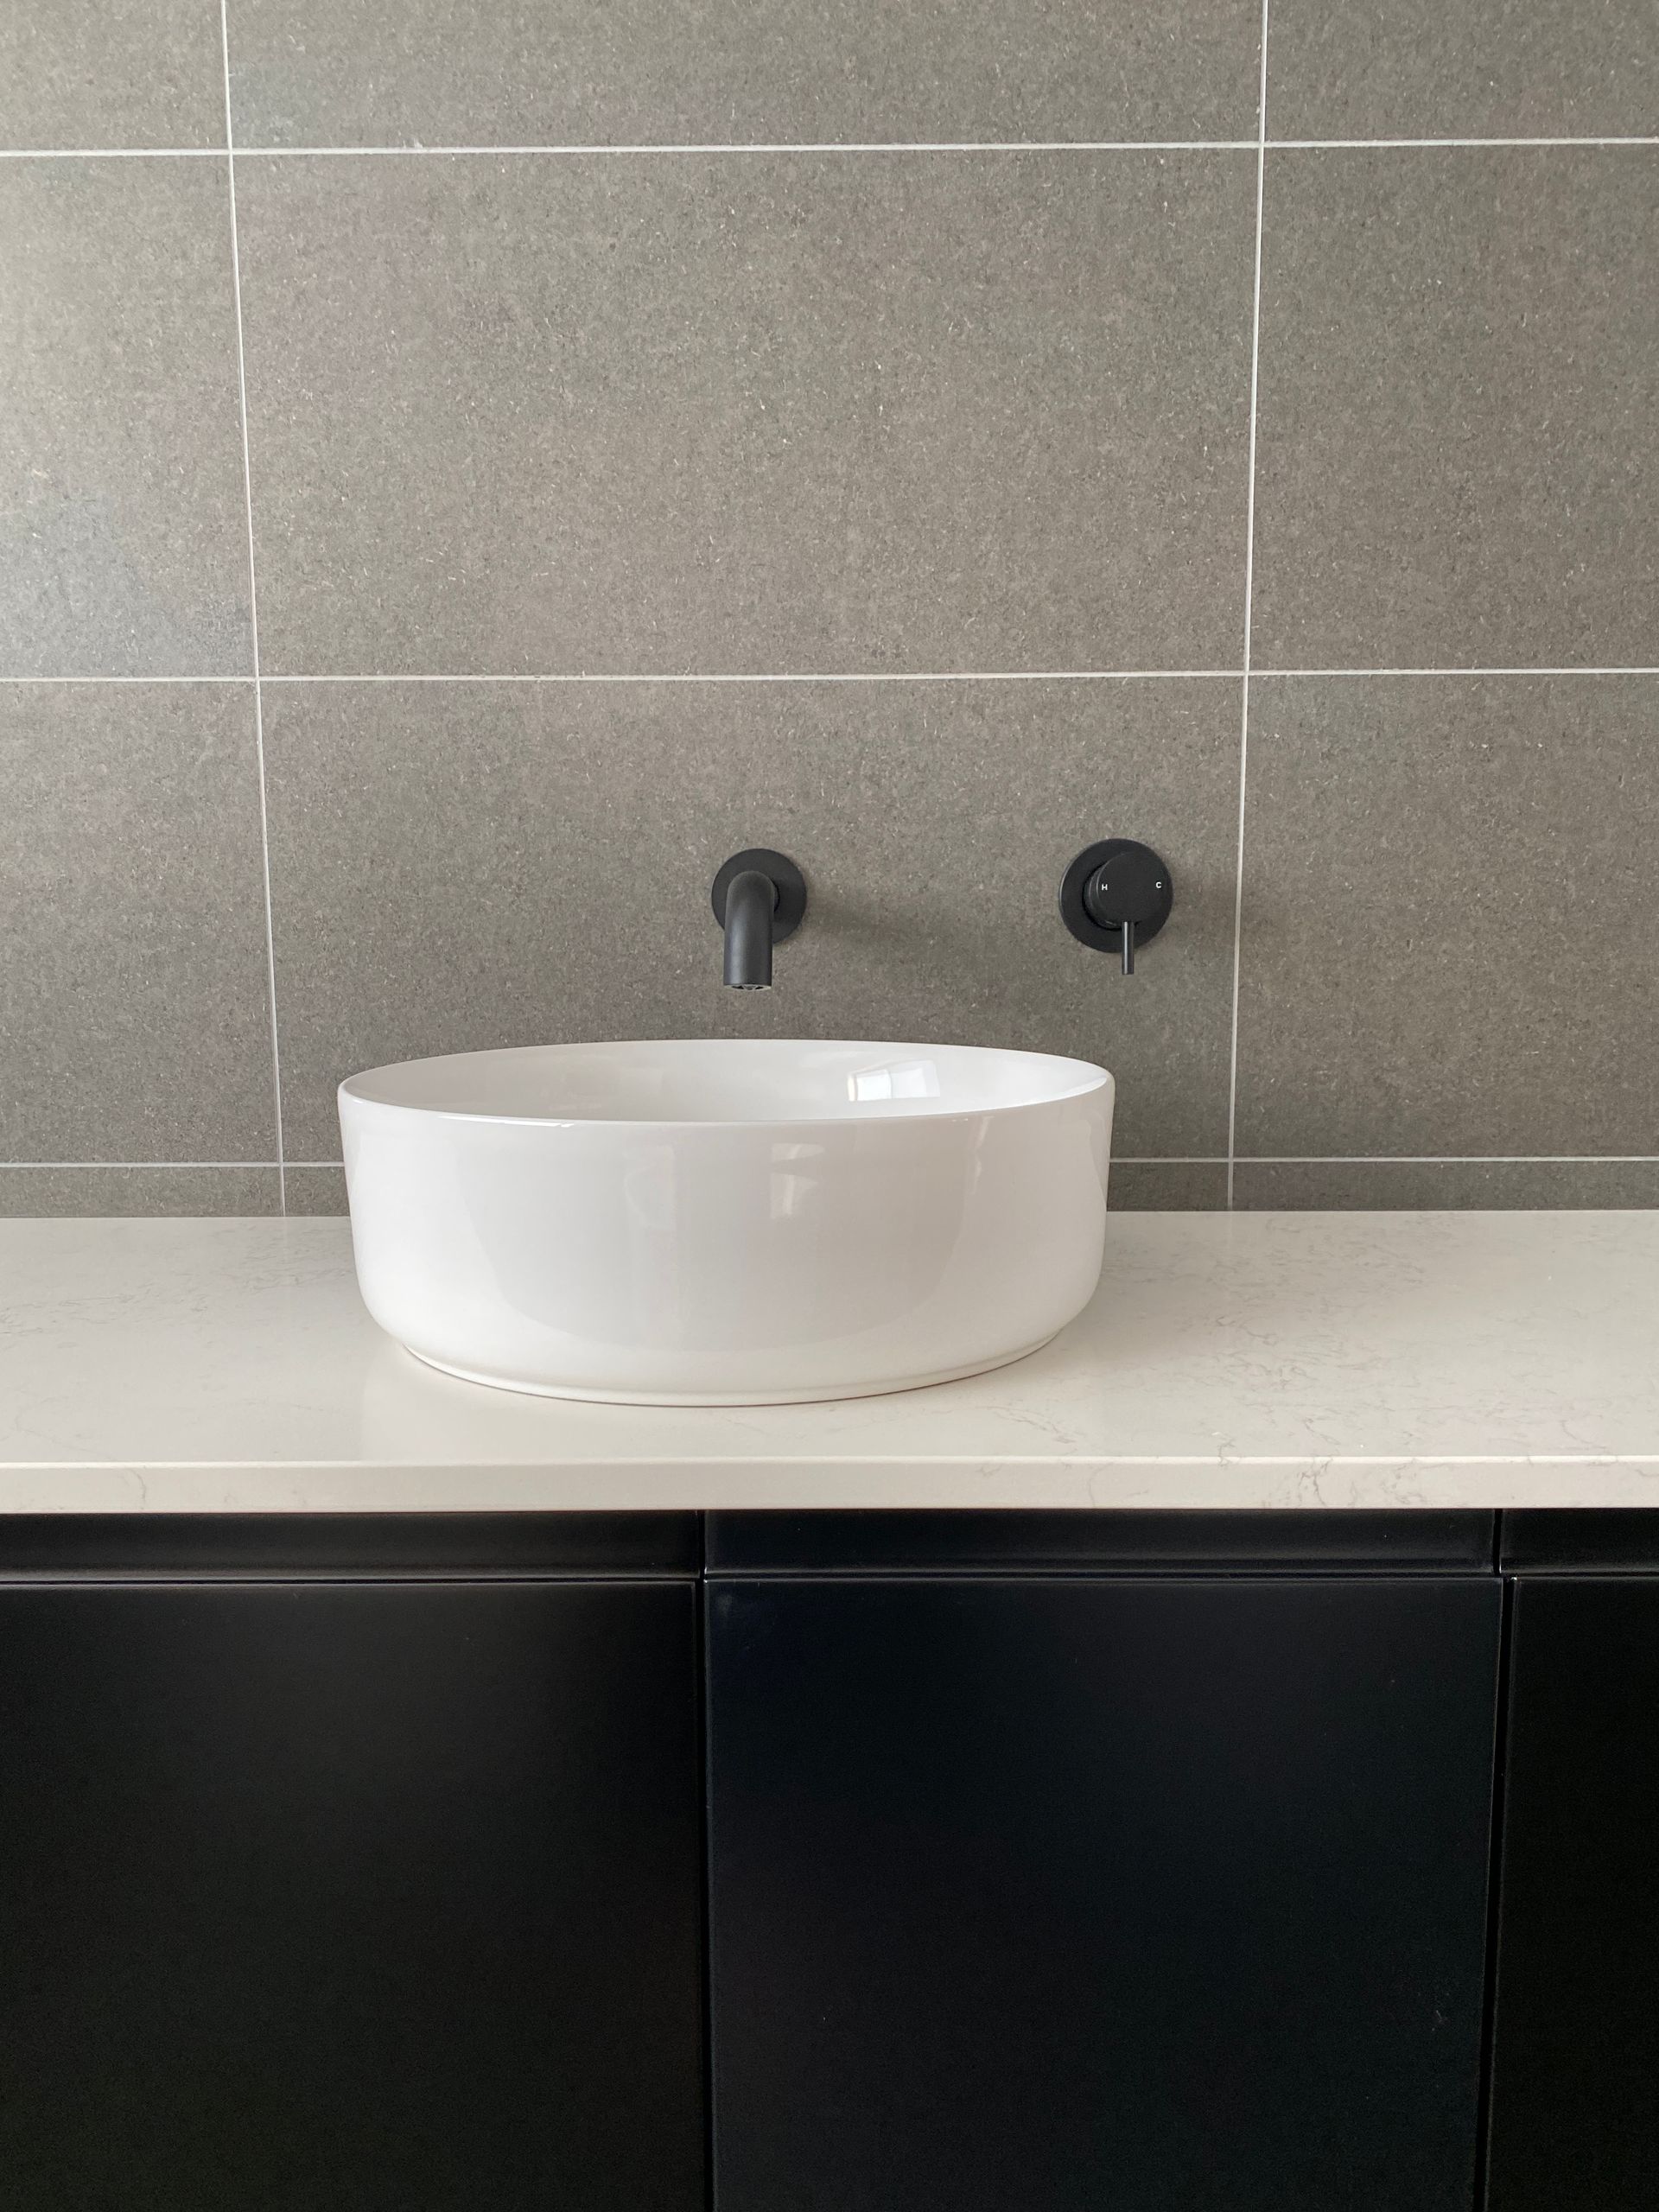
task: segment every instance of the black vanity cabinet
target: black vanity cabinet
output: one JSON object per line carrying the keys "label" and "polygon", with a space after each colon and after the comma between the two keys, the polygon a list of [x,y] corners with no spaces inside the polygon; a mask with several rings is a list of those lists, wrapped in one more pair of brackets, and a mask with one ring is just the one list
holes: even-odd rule
{"label": "black vanity cabinet", "polygon": [[1491,1572],[1490,1516],[1075,1516],[1069,1537],[1010,1516],[958,1516],[947,1539],[901,1515],[882,1525],[714,1516],[709,1592],[712,2041],[716,2212],[1470,2212],[1476,2181],[1500,1589]]}
{"label": "black vanity cabinet", "polygon": [[1652,2212],[1659,2204],[1659,1515],[1539,1512],[1506,1516],[1505,1565],[1515,1577],[1497,1970],[1490,2212]]}
{"label": "black vanity cabinet", "polygon": [[9,2212],[461,2212],[556,2204],[561,2212],[696,2212],[705,2202],[702,2099],[701,1823],[695,1525],[591,1516],[583,1523],[283,1522],[0,1523],[0,2197]]}
{"label": "black vanity cabinet", "polygon": [[1498,1573],[1492,1516],[1413,1513],[1201,1513],[0,1517],[0,2206],[29,2212],[1659,2212],[1659,1515],[1504,1514]]}

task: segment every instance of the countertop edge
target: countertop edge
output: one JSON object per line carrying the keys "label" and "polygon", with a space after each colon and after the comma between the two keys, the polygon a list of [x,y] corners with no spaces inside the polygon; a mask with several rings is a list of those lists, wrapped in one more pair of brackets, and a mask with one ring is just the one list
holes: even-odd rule
{"label": "countertop edge", "polygon": [[13,1465],[0,1471],[0,1515],[376,1513],[799,1510],[1402,1510],[1659,1507],[1659,1452],[1651,1456],[1577,1455],[1406,1458],[1092,1459],[1072,1462],[830,1459],[732,1463],[613,1461],[560,1465],[308,1463]]}

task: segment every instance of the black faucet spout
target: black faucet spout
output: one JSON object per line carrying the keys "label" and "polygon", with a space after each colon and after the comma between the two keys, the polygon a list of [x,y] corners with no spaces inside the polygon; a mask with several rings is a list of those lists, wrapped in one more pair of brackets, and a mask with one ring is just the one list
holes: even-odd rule
{"label": "black faucet spout", "polygon": [[778,888],[771,877],[757,869],[748,869],[739,874],[728,888],[724,926],[724,982],[727,986],[743,990],[771,989],[772,981],[772,929],[778,902]]}
{"label": "black faucet spout", "polygon": [[723,980],[727,986],[743,990],[766,990],[772,986],[772,947],[793,934],[805,914],[807,890],[800,870],[787,856],[767,849],[750,849],[731,856],[717,873],[710,895],[713,912],[724,933]]}

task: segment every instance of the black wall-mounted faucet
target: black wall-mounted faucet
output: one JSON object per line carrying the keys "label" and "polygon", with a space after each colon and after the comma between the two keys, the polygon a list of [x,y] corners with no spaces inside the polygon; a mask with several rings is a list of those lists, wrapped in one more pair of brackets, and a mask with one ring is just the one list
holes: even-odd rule
{"label": "black wall-mounted faucet", "polygon": [[772,986],[772,946],[795,933],[804,915],[807,902],[806,884],[798,866],[785,855],[767,849],[749,849],[731,856],[718,871],[712,887],[711,903],[715,918],[724,931],[723,981],[727,986],[743,990],[764,990]]}
{"label": "black wall-mounted faucet", "polygon": [[1109,839],[1088,846],[1069,866],[1060,887],[1060,913],[1072,935],[1092,948],[1119,952],[1124,976],[1134,975],[1135,950],[1151,941],[1161,931],[1173,906],[1173,880],[1167,866],[1152,849],[1131,840]]}

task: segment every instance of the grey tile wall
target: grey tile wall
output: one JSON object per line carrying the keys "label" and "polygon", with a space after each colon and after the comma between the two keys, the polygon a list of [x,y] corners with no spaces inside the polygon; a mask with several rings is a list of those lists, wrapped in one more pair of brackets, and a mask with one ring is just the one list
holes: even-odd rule
{"label": "grey tile wall", "polygon": [[[276,1166],[77,1165],[21,1164],[0,1166],[0,1217],[179,1217],[273,1215],[281,1211],[281,1178]],[[345,1211],[343,1188],[338,1202],[321,1211]],[[342,1171],[332,1169],[316,1172],[344,1179]],[[290,1189],[288,1211],[297,1211]],[[302,1170],[289,1173],[290,1185]]]}
{"label": "grey tile wall", "polygon": [[208,0],[11,0],[0,16],[0,145],[35,149],[159,148],[188,149],[225,146],[226,135],[223,53],[216,10]]}
{"label": "grey tile wall", "polygon": [[260,543],[262,663],[269,673],[813,672],[1213,666],[1236,656],[1247,486],[1254,158],[1236,153],[697,156],[631,161],[474,156],[240,164],[245,314]]}
{"label": "grey tile wall", "polygon": [[1362,677],[1254,683],[1245,849],[1237,1138],[1244,1154],[1513,1156],[1651,1153],[1659,1057],[1659,677]]}
{"label": "grey tile wall", "polygon": [[271,1159],[275,1125],[253,698],[239,685],[0,684],[0,1161],[233,1163]]}
{"label": "grey tile wall", "polygon": [[348,1209],[344,1170],[339,1164],[289,1165],[283,1178],[283,1211],[291,1217],[344,1216]]}
{"label": "grey tile wall", "polygon": [[225,161],[73,158],[0,161],[0,294],[8,308],[5,405],[0,412],[0,675],[184,676],[240,674],[252,668],[233,268]]}
{"label": "grey tile wall", "polygon": [[1115,1211],[1220,1211],[1228,1204],[1228,1166],[1224,1160],[1159,1161],[1113,1157],[1109,1177],[1109,1205]]}
{"label": "grey tile wall", "polygon": [[758,8],[752,0],[710,0],[694,10],[653,0],[524,0],[483,8],[464,0],[233,0],[232,86],[238,142],[251,145],[571,144],[1255,138],[1261,10],[1255,0],[1140,0],[1140,4],[1102,7],[1080,0],[954,0],[954,5],[893,5],[893,0],[794,0]]}
{"label": "grey tile wall", "polygon": [[[18,0],[0,24],[0,274],[7,398],[0,433],[0,1211],[334,1211],[342,1204],[332,1090],[351,1067],[416,1052],[595,1033],[917,1033],[1084,1052],[1119,1073],[1119,1205],[1640,1205],[1659,1202],[1659,899],[1649,879],[1659,808],[1659,21],[1649,3],[1209,0],[970,0],[955,9],[577,0],[479,9],[462,0],[229,0],[226,29],[200,0]],[[1147,837],[1173,863],[1177,913],[1131,983],[1065,934],[1053,897],[1071,853],[1108,833]],[[797,853],[814,900],[768,1001],[721,993],[706,882],[728,849],[760,840]]]}
{"label": "grey tile wall", "polygon": [[1655,661],[1659,575],[1659,146],[1290,150],[1269,164],[1264,221],[1254,614],[1257,664],[1274,667],[1633,664]]}
{"label": "grey tile wall", "polygon": [[1653,135],[1659,107],[1659,12],[1640,0],[1272,0],[1271,121],[1275,136],[1325,138]]}
{"label": "grey tile wall", "polygon": [[1235,1168],[1233,1205],[1238,1210],[1507,1210],[1638,1208],[1659,1207],[1659,1161],[1593,1160],[1412,1160],[1237,1161]]}

